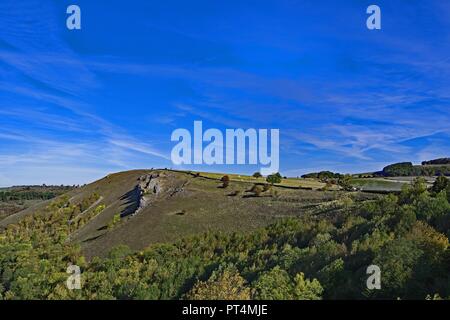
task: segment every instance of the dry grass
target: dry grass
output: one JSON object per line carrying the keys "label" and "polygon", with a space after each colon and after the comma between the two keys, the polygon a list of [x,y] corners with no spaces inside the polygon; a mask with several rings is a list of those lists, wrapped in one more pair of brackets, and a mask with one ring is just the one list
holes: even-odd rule
{"label": "dry grass", "polygon": [[[105,209],[80,229],[70,241],[81,244],[86,257],[103,256],[113,247],[124,244],[135,250],[140,250],[153,243],[170,242],[185,236],[207,231],[239,232],[247,232],[274,222],[276,219],[317,213],[322,204],[339,199],[347,193],[340,191],[318,191],[325,184],[309,179],[284,179],[280,185],[276,185],[256,197],[249,191],[255,183],[265,183],[265,179],[233,174],[228,174],[230,181],[228,188],[222,188],[221,173],[201,173],[197,177],[191,172],[184,172],[165,170],[156,170],[163,175],[162,181],[167,191],[150,199],[149,204],[133,216],[125,216],[112,230],[107,227],[115,215],[124,213],[138,206],[139,198],[134,195],[141,175],[157,172],[149,170],[135,170],[110,175],[84,187],[72,191],[67,195],[74,200],[81,199],[95,192],[100,195]],[[11,223],[23,216],[34,213],[38,208],[23,211],[2,221]],[[314,190],[299,189],[300,186]],[[180,191],[177,186],[183,186]]]}
{"label": "dry grass", "polygon": [[[282,182],[278,184],[275,184],[276,186],[298,188],[307,188],[318,189],[323,188],[326,184],[314,179],[292,178],[288,178],[286,179],[282,179]],[[231,174],[227,174],[230,178],[231,181],[241,182],[256,183],[266,183],[265,177],[257,178],[251,176],[243,175]],[[200,176],[208,178],[220,180],[219,179],[225,174],[221,173],[217,173],[199,172]]]}

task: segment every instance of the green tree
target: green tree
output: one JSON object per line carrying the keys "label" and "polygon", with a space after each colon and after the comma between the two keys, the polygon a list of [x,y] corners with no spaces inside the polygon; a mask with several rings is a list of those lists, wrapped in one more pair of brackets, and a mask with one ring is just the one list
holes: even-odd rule
{"label": "green tree", "polygon": [[227,188],[229,186],[230,180],[229,176],[228,175],[224,175],[220,180],[222,183],[222,188]]}
{"label": "green tree", "polygon": [[440,177],[437,177],[431,189],[434,194],[436,194],[446,189],[449,185],[449,181],[446,177],[442,176],[438,176]]}
{"label": "green tree", "polygon": [[351,175],[345,175],[338,179],[338,185],[342,187],[344,190],[349,191],[353,190],[352,182],[352,178]]}
{"label": "green tree", "polygon": [[255,178],[261,178],[262,176],[263,175],[259,172],[255,172],[252,176]]}
{"label": "green tree", "polygon": [[407,289],[408,283],[414,278],[414,270],[416,265],[423,254],[423,250],[420,249],[418,245],[411,241],[404,239],[398,239],[389,243],[379,252],[374,260],[373,264],[378,265],[382,271],[382,275],[381,290],[379,291],[379,295],[384,298],[395,299],[399,297],[404,297],[408,293]]}
{"label": "green tree", "polygon": [[120,213],[114,215],[112,220],[108,223],[107,228],[110,229],[110,230],[115,228],[118,223],[120,223],[121,219],[121,217]]}
{"label": "green tree", "polygon": [[253,285],[253,287],[255,290],[254,298],[264,300],[290,300],[294,299],[293,292],[293,288],[292,281],[288,273],[284,270],[278,266],[268,271],[264,272]]}
{"label": "green tree", "polygon": [[310,280],[304,278],[304,273],[298,273],[294,278],[294,284],[293,293],[294,299],[299,300],[320,300],[324,291],[321,285],[317,279]]}
{"label": "green tree", "polygon": [[281,183],[282,179],[282,177],[280,173],[275,173],[277,174],[272,174],[267,177],[266,180],[268,183],[272,184],[272,185],[277,183]]}
{"label": "green tree", "polygon": [[305,279],[303,273],[296,274],[293,279],[289,275],[286,271],[277,266],[269,271],[262,273],[253,286],[255,288],[254,299],[271,300],[315,300],[320,299],[323,292],[323,289],[318,280],[314,279],[314,280]]}
{"label": "green tree", "polygon": [[246,281],[235,268],[228,268],[224,270],[216,270],[206,282],[198,281],[186,295],[185,298],[189,300],[250,300],[251,296],[250,288],[246,286]]}

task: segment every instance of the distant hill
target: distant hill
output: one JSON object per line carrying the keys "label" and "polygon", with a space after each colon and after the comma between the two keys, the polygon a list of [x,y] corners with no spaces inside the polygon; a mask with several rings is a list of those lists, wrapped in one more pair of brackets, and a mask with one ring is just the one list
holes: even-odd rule
{"label": "distant hill", "polygon": [[318,172],[308,173],[301,176],[303,178],[310,178],[322,180],[331,179],[336,179],[342,177],[342,174],[336,173],[329,171],[322,171]]}
{"label": "distant hill", "polygon": [[[362,178],[365,177],[399,177],[422,176],[450,176],[450,158],[441,158],[427,161],[423,161],[421,165],[415,165],[411,162],[404,162],[396,163],[386,166],[380,171],[355,174],[352,175]],[[329,171],[321,171],[319,172],[313,172],[302,175],[302,178],[312,178],[322,180],[326,180],[339,178],[343,176],[343,174]]]}
{"label": "distant hill", "polygon": [[377,175],[389,177],[400,176],[450,176],[450,158],[443,158],[441,159],[431,160],[422,162],[422,165],[414,165],[410,162],[405,162],[392,164],[387,166],[383,168],[381,172],[376,172]]}
{"label": "distant hill", "polygon": [[438,158],[440,159],[436,159],[428,161],[424,161],[423,160],[422,165],[446,165],[444,164],[450,165],[450,158]]}

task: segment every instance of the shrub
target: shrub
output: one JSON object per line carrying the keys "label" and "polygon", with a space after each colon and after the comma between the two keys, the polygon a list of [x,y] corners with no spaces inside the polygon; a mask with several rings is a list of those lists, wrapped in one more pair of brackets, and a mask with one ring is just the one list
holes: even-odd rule
{"label": "shrub", "polygon": [[214,272],[210,278],[206,282],[198,281],[191,290],[186,295],[187,300],[250,300],[251,296],[250,288],[246,286],[246,282],[235,268],[230,268],[222,271],[218,270]]}
{"label": "shrub", "polygon": [[314,280],[305,279],[303,273],[299,273],[292,279],[286,271],[277,266],[269,271],[263,273],[254,284],[255,291],[254,298],[266,300],[320,300],[323,292],[323,289],[318,280],[314,279]]}
{"label": "shrub", "polygon": [[120,222],[121,218],[120,213],[114,215],[112,220],[110,221],[108,225],[108,229],[112,229]]}
{"label": "shrub", "polygon": [[349,191],[353,190],[353,185],[352,187],[351,181],[352,179],[350,175],[345,175],[339,179],[338,182],[339,186],[341,186],[345,191]]}
{"label": "shrub", "polygon": [[281,173],[277,173],[275,174],[269,175],[266,179],[267,182],[273,185],[273,184],[277,183],[281,183],[282,179],[282,178],[280,174]]}
{"label": "shrub", "polygon": [[94,215],[96,215],[102,212],[106,207],[104,204],[100,204],[102,205],[97,206],[94,211]]}
{"label": "shrub", "polygon": [[230,180],[229,176],[228,175],[224,175],[220,180],[222,183],[222,188],[227,188],[229,186]]}
{"label": "shrub", "polygon": [[331,189],[333,185],[334,184],[330,181],[327,181],[326,184],[322,189],[322,191],[327,191]]}
{"label": "shrub", "polygon": [[445,176],[440,176],[438,177],[437,177],[431,189],[431,191],[435,193],[436,194],[447,188],[450,184],[448,178],[444,177]]}
{"label": "shrub", "polygon": [[278,190],[273,190],[272,188],[271,193],[272,197],[276,199],[280,198],[279,197],[279,193]]}

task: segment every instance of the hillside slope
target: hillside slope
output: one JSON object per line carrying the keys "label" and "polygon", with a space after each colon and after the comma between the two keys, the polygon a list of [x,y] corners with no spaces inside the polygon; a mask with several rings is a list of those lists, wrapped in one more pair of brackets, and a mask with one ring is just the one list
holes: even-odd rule
{"label": "hillside slope", "polygon": [[[450,297],[449,275],[450,195],[450,181],[442,176],[428,189],[424,179],[417,179],[404,187],[400,193],[383,196],[358,192],[304,190],[275,186],[257,194],[244,191],[258,189],[252,182],[230,180],[228,185],[216,179],[186,172],[137,170],[110,175],[85,187],[72,191],[32,210],[25,211],[8,219],[18,221],[0,232],[0,298],[11,299],[181,299],[185,298],[206,299],[349,299],[416,299]],[[382,290],[367,291],[367,268],[370,264],[379,266],[383,273]],[[78,265],[83,271],[82,290],[70,290],[66,285],[68,264]],[[378,200],[360,201],[373,197]]]}
{"label": "hillside slope", "polygon": [[[165,170],[133,170],[109,175],[95,182],[67,193],[70,204],[80,203],[95,194],[99,195],[70,221],[86,220],[68,236],[71,243],[79,243],[87,257],[103,256],[113,247],[124,244],[135,250],[140,250],[152,243],[173,241],[185,236],[207,231],[250,231],[270,223],[279,218],[299,215],[316,210],[318,204],[331,202],[342,196],[344,192],[291,189],[274,186],[256,198],[249,190],[253,187],[253,183],[233,180],[227,188],[222,188],[222,183],[217,179],[195,175],[191,173]],[[17,222],[24,217],[44,209],[50,203],[46,202],[39,205],[20,212],[0,221],[0,227]],[[362,195],[367,198],[374,195]]]}

